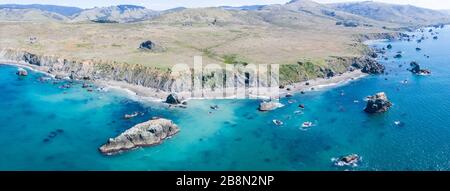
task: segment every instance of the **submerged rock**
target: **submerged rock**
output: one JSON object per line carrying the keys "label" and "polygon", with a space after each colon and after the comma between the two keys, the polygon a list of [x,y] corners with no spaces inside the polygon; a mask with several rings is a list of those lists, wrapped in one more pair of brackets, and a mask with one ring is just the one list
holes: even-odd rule
{"label": "submerged rock", "polygon": [[365,109],[363,110],[367,113],[378,113],[387,112],[392,105],[392,104],[388,99],[385,93],[384,92],[380,92],[373,96],[369,96],[367,101],[367,105]]}
{"label": "submerged rock", "polygon": [[84,88],[89,88],[90,86],[88,84],[84,83],[82,84],[82,88],[86,89]]}
{"label": "submerged rock", "polygon": [[280,102],[271,101],[269,102],[264,102],[260,103],[259,110],[262,111],[271,111],[277,109],[284,106],[282,105],[284,104],[278,103]]}
{"label": "submerged rock", "polygon": [[17,75],[22,76],[27,76],[28,74],[27,70],[26,70],[22,68],[18,68],[17,72],[16,73]]}
{"label": "submerged rock", "polygon": [[166,103],[170,104],[174,104],[174,105],[182,103],[180,102],[182,101],[178,98],[177,94],[173,93],[169,95],[166,99]]}
{"label": "submerged rock", "polygon": [[340,167],[349,166],[356,167],[359,162],[360,162],[361,158],[361,157],[356,154],[352,154],[350,155],[341,157],[337,159],[333,159],[335,165]]}
{"label": "submerged rock", "polygon": [[402,54],[399,53],[395,55],[394,58],[398,59],[402,58]]}
{"label": "submerged rock", "polygon": [[179,127],[170,120],[159,118],[135,125],[135,126],[127,130],[115,138],[110,138],[107,143],[99,148],[99,151],[104,154],[109,155],[117,154],[118,153],[140,147],[156,145],[162,143],[166,139],[179,132]]}
{"label": "submerged rock", "polygon": [[137,112],[135,112],[131,114],[126,114],[124,115],[124,119],[131,119],[137,116],[138,116],[139,113]]}

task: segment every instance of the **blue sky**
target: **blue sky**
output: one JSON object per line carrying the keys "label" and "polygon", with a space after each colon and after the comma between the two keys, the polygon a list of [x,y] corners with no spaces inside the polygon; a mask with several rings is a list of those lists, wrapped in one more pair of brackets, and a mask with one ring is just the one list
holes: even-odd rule
{"label": "blue sky", "polygon": [[[219,6],[224,5],[239,6],[244,5],[267,4],[282,4],[287,2],[290,0],[0,0],[0,4],[12,3],[21,4],[51,4],[58,5],[75,6],[83,8],[88,8],[122,4],[131,4],[144,6],[151,9],[160,10],[183,6],[184,7],[198,7]],[[376,1],[401,4],[410,4],[418,6],[436,9],[450,9],[450,0],[378,0]],[[358,0],[314,0],[323,3],[355,1]]]}

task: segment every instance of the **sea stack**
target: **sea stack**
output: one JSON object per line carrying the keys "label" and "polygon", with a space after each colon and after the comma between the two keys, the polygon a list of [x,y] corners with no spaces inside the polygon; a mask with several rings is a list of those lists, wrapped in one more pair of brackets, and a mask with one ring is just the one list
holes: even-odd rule
{"label": "sea stack", "polygon": [[27,70],[26,70],[22,68],[18,68],[17,72],[15,73],[19,76],[27,76],[28,74]]}
{"label": "sea stack", "polygon": [[171,104],[178,105],[176,104],[181,104],[181,100],[178,98],[177,94],[173,93],[171,93],[166,99],[166,103]]}
{"label": "sea stack", "polygon": [[277,109],[284,106],[280,103],[275,101],[270,101],[268,102],[264,102],[260,103],[259,110],[259,111],[263,111],[263,112],[267,111],[271,111]]}
{"label": "sea stack", "polygon": [[409,69],[413,74],[420,75],[430,75],[431,73],[431,71],[426,69],[421,69],[420,64],[414,61],[410,63],[411,68]]}
{"label": "sea stack", "polygon": [[367,113],[380,113],[387,112],[392,105],[392,104],[388,99],[385,93],[384,92],[380,92],[373,96],[369,96],[368,99],[366,108],[363,110]]}
{"label": "sea stack", "polygon": [[138,124],[131,128],[127,130],[115,138],[110,138],[107,143],[100,147],[99,150],[102,153],[106,155],[113,155],[125,151],[140,147],[156,145],[162,143],[166,139],[179,132],[178,126],[168,119],[159,118]]}

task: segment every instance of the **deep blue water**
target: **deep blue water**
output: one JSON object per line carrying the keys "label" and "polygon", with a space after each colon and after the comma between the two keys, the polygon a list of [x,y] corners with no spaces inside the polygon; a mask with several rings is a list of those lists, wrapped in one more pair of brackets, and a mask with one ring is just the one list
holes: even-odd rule
{"label": "deep blue water", "polygon": [[[259,100],[191,100],[187,109],[169,109],[163,104],[133,100],[123,93],[113,90],[88,92],[75,82],[69,90],[58,87],[69,82],[53,80],[43,83],[38,80],[43,74],[31,72],[29,76],[22,78],[15,75],[16,67],[0,65],[0,170],[450,170],[450,51],[450,28],[439,29],[439,40],[428,39],[418,45],[415,41],[381,42],[372,45],[379,47],[392,43],[393,47],[388,53],[390,59],[383,62],[388,69],[389,75],[371,76],[336,88],[294,96],[291,100],[296,102],[290,105],[287,99],[281,100],[287,106],[273,112],[263,113],[257,111]],[[174,120],[181,127],[181,132],[159,146],[139,149],[116,156],[103,156],[97,150],[105,141],[137,123],[147,120],[154,116],[160,116]],[[394,105],[388,113],[369,115],[362,112],[365,104],[362,98],[384,90]],[[364,157],[358,168],[339,168],[332,165],[331,158],[354,153]],[[431,76],[415,76],[405,70],[413,59],[434,72]],[[130,120],[123,120],[122,115],[137,111],[146,115]],[[313,121],[318,125],[306,131],[300,130],[300,125],[305,121]],[[294,114],[300,103],[306,104],[304,115]],[[282,120],[285,124],[280,127],[273,126],[272,119]],[[404,51],[402,59],[392,59],[397,51]],[[208,106],[217,104],[221,108],[213,112]],[[403,127],[396,126],[393,121],[400,121],[404,123]],[[422,47],[422,52],[416,52],[415,47]],[[408,84],[401,84],[402,80],[408,80]]]}

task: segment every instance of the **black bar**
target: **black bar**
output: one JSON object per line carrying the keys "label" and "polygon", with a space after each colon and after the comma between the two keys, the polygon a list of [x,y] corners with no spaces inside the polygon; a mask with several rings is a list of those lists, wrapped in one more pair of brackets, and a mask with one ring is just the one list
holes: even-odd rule
{"label": "black bar", "polygon": [[[151,191],[156,190],[166,191],[171,190],[236,190],[259,191],[284,190],[283,188],[299,188],[291,190],[309,190],[305,187],[320,188],[331,188],[329,189],[342,188],[351,190],[360,189],[354,184],[362,184],[367,186],[361,188],[382,188],[395,186],[399,188],[415,187],[421,185],[435,186],[439,185],[446,186],[450,178],[450,172],[277,172],[215,172],[194,172],[171,171],[167,172],[0,172],[0,183],[3,185],[11,184],[17,186],[33,185],[34,187],[53,188],[58,187],[55,185],[65,185],[61,188],[73,187],[82,188],[92,188],[92,186],[103,188],[107,188],[124,189],[128,191],[137,190],[147,190]],[[178,178],[209,178],[209,185],[177,185]],[[247,182],[238,184],[235,177],[246,178]],[[235,181],[228,182],[228,176],[232,177]],[[257,176],[257,180],[252,178]],[[248,180],[251,179],[250,186]],[[223,182],[224,178],[227,182]]]}

